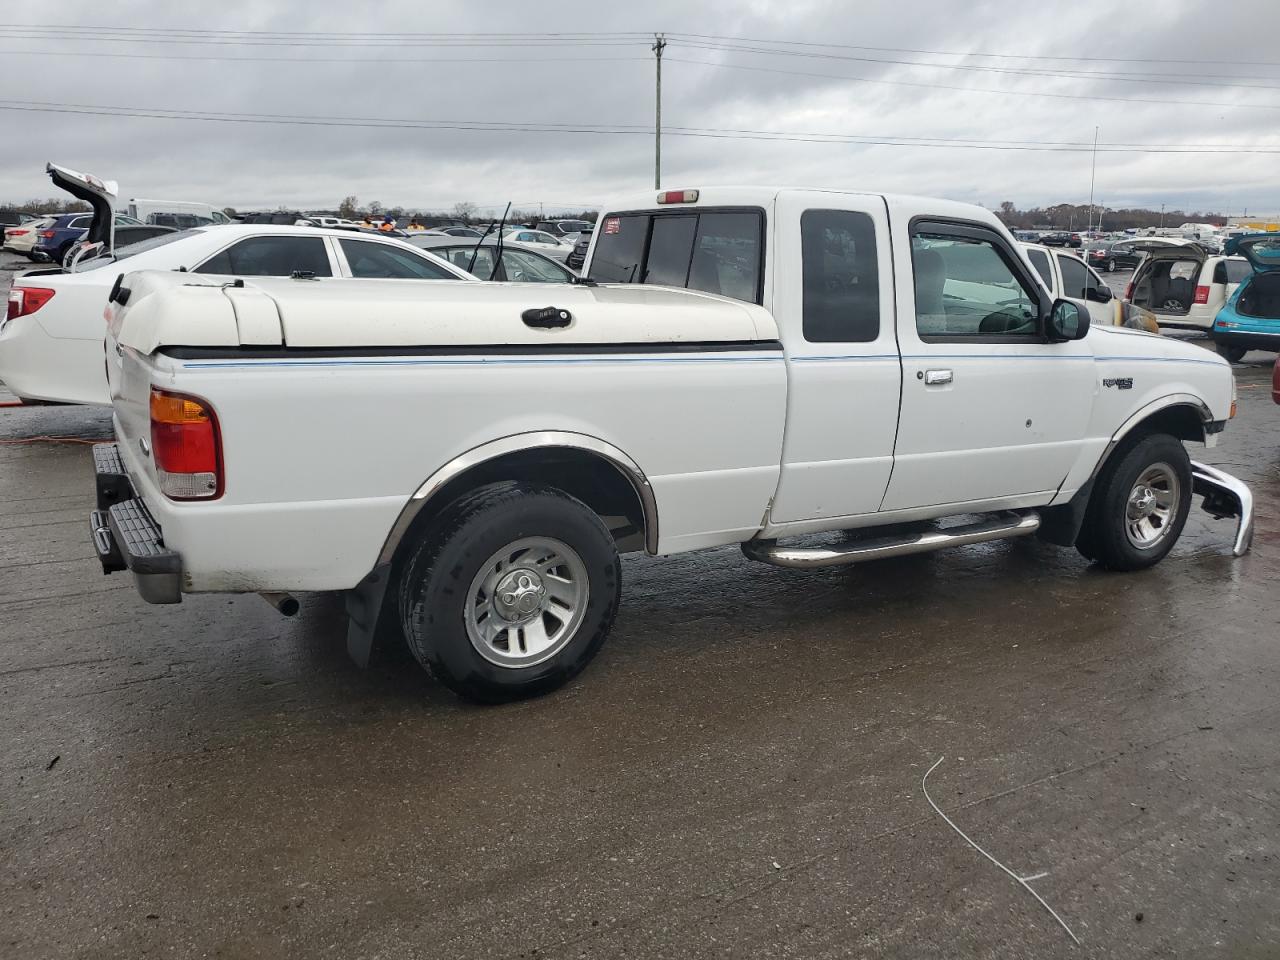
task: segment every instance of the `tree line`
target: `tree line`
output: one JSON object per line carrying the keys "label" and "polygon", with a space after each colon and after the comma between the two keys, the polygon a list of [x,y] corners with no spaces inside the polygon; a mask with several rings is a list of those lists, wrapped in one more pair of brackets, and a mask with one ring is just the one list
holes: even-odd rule
{"label": "tree line", "polygon": [[1196,211],[1170,210],[1163,211],[1135,208],[1114,209],[1100,206],[1091,207],[1086,204],[1060,204],[1021,210],[1012,201],[1003,201],[996,212],[1005,225],[1013,229],[1050,229],[1073,230],[1087,229],[1091,221],[1096,227],[1100,222],[1102,230],[1122,230],[1131,228],[1176,227],[1186,222],[1210,223],[1223,227],[1229,218],[1225,214]]}
{"label": "tree line", "polygon": [[0,212],[11,213],[54,214],[87,212],[91,209],[87,203],[73,199],[63,199],[50,198],[46,199],[32,199],[22,203],[0,203]]}

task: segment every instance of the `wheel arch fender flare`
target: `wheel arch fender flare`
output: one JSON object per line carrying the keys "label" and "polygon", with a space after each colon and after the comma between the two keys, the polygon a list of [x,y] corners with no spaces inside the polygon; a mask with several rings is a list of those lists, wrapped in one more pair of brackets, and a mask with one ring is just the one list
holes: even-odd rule
{"label": "wheel arch fender flare", "polygon": [[1128,440],[1146,435],[1144,427],[1155,421],[1162,430],[1182,440],[1204,441],[1208,434],[1222,428],[1212,420],[1212,412],[1202,398],[1190,393],[1174,393],[1150,401],[1135,411],[1117,428],[1088,478],[1068,502],[1042,510],[1042,526],[1038,534],[1039,538],[1067,547],[1075,542],[1083,525],[1096,481],[1105,467]]}
{"label": "wheel arch fender flare", "polygon": [[615,445],[592,435],[569,431],[547,430],[518,433],[487,441],[456,456],[438,468],[414,491],[389,532],[378,559],[379,565],[391,562],[415,518],[449,486],[477,468],[509,455],[539,451],[568,450],[580,453],[607,464],[626,480],[640,504],[644,526],[645,552],[656,555],[658,548],[658,515],[656,497],[647,476],[635,460]]}

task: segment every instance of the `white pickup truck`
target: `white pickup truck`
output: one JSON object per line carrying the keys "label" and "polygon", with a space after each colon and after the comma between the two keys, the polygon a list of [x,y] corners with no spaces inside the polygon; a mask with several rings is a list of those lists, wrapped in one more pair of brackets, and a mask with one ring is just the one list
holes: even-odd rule
{"label": "white pickup truck", "polygon": [[[400,630],[416,657],[455,692],[483,701],[548,691],[583,669],[607,637],[620,598],[620,552],[667,554],[737,543],[751,559],[793,568],[821,567],[1036,533],[1117,571],[1147,568],[1169,553],[1197,492],[1213,515],[1239,517],[1234,553],[1247,551],[1252,531],[1251,493],[1233,477],[1189,460],[1183,441],[1212,445],[1234,412],[1234,382],[1227,362],[1197,346],[1117,327],[1091,326],[1083,303],[1052,299],[1010,234],[984,209],[940,200],[829,191],[725,188],[650,194],[608,209],[598,223],[583,283],[563,287],[406,281],[394,287],[357,279],[252,279],[147,271],[122,276],[111,293],[105,351],[118,442],[95,447],[98,503],[91,532],[105,571],[130,569],[145,600],[172,604],[191,592],[261,592],[286,613],[297,608],[292,591],[347,591],[352,656],[365,661],[377,623]],[[792,537],[852,530],[822,542]]]}

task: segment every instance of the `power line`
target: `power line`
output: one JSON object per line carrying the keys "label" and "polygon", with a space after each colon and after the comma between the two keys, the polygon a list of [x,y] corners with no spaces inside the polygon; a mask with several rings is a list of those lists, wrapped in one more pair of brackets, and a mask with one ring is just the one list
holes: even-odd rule
{"label": "power line", "polygon": [[1170,105],[1192,107],[1242,108],[1256,110],[1280,110],[1280,105],[1231,102],[1188,101],[1151,98],[1117,97],[1081,94],[1068,94],[1021,90],[1003,90],[988,88],[941,84],[919,81],[908,81],[786,70],[778,68],[693,60],[677,57],[667,56],[666,60],[709,67],[741,70],[865,83],[1005,96],[1037,97],[1064,100]]}
{"label": "power line", "polygon": [[1110,57],[1016,54],[927,50],[923,49],[775,40],[765,40],[741,37],[684,33],[669,33],[668,36],[682,37],[726,42],[759,43],[792,46],[823,47],[827,48],[957,57],[975,57],[1046,61],[1138,63],[1158,63],[1200,65],[1265,66],[1280,67],[1280,61],[1255,61],[1169,58],[1120,58]]}
{"label": "power line", "polygon": [[[548,122],[515,122],[332,117],[179,110],[12,100],[1,100],[0,110],[190,121],[378,129],[406,129],[616,135],[650,135],[651,129],[643,125]],[[673,136],[719,139],[827,143],[870,146],[938,147],[1000,151],[1070,152],[1090,152],[1090,146],[1065,146],[1060,142],[1023,142],[934,139],[923,143],[919,138],[684,127],[666,129]],[[1280,146],[1172,147],[1120,146],[1099,146],[1098,151],[1114,153],[1263,155],[1280,154]]]}
{"label": "power line", "polygon": [[932,63],[885,58],[864,57],[816,52],[772,49],[735,45],[695,42],[677,39],[671,41],[689,49],[699,49],[717,52],[742,53],[891,65],[1021,76],[1045,77],[1055,79],[1082,79],[1134,83],[1169,84],[1183,86],[1204,86],[1235,87],[1245,89],[1280,89],[1278,85],[1238,83],[1187,77],[1171,80],[1172,75],[1163,75],[1110,72],[1050,70],[982,65]]}
{"label": "power line", "polygon": [[282,39],[244,39],[197,37],[169,37],[122,35],[69,35],[58,32],[33,32],[15,33],[0,27],[0,38],[21,40],[61,40],[123,43],[168,44],[206,46],[236,46],[259,47],[391,49],[400,48],[467,48],[471,47],[504,48],[616,47],[635,46],[641,41],[637,38],[585,38],[573,39],[549,38],[441,39],[411,39],[395,38],[351,41],[342,39],[306,40]]}
{"label": "power line", "polygon": [[[546,57],[458,57],[452,58],[430,57],[400,58],[376,57],[341,57],[337,58],[311,57],[226,56],[219,53],[197,54],[151,54],[126,52],[50,51],[0,50],[0,56],[26,55],[196,62],[201,61],[234,62],[294,63],[299,65],[362,63],[393,64],[508,63],[546,63]],[[559,56],[556,63],[599,62],[651,62],[651,57],[571,57]]]}

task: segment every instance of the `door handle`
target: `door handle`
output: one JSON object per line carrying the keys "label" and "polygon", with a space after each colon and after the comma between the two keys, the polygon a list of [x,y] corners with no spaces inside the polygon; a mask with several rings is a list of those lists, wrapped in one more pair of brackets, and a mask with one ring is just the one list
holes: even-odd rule
{"label": "door handle", "polygon": [[543,308],[531,308],[524,311],[521,315],[523,321],[527,326],[541,328],[559,328],[568,326],[572,320],[572,314],[567,310],[551,306]]}
{"label": "door handle", "polygon": [[950,370],[926,370],[924,373],[924,380],[926,385],[937,385],[948,384],[953,381],[953,372]]}

